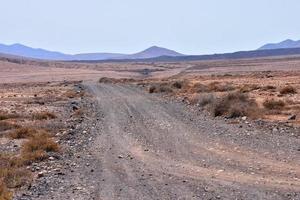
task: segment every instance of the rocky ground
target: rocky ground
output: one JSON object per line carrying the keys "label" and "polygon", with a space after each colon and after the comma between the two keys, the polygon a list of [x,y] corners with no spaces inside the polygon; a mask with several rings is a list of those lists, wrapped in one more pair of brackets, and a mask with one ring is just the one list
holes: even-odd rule
{"label": "rocky ground", "polygon": [[60,144],[64,146],[65,152],[57,157],[53,156],[49,161],[33,167],[39,169],[38,179],[34,182],[28,190],[18,194],[14,199],[155,199],[283,199],[300,199],[300,137],[299,129],[283,124],[266,123],[260,120],[254,121],[243,118],[235,120],[227,120],[223,118],[213,118],[207,113],[195,106],[188,106],[181,101],[161,98],[160,94],[156,95],[150,94],[137,87],[124,84],[108,84],[86,83],[84,88],[91,96],[80,101],[69,102],[71,107],[76,106],[85,109],[85,114],[79,118],[68,118],[65,122],[69,125],[60,140]]}

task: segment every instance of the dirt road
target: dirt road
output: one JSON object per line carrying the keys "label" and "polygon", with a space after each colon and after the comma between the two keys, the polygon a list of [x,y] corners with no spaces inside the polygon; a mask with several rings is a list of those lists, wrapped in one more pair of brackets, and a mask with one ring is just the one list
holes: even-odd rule
{"label": "dirt road", "polygon": [[103,199],[107,200],[118,199],[250,199],[300,199],[300,159],[299,155],[300,139],[289,135],[273,134],[244,125],[228,124],[223,120],[215,120],[180,103],[170,102],[157,96],[148,94],[140,89],[130,86],[103,84],[87,84],[88,88],[97,99],[95,126],[92,133],[93,137],[86,151],[80,153],[73,171],[66,174],[62,185],[57,185],[49,195],[39,199]]}

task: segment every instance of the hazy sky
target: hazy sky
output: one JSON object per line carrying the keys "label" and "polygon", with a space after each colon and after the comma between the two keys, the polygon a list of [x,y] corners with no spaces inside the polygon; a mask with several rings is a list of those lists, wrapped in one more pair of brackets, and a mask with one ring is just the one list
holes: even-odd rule
{"label": "hazy sky", "polygon": [[300,39],[300,0],[294,0],[0,0],[0,42],[5,44],[20,43],[34,47],[38,47],[70,53],[91,52],[110,52],[133,53],[154,45],[170,48],[186,54],[200,54],[255,49],[267,42],[277,42],[288,38],[295,39]]}

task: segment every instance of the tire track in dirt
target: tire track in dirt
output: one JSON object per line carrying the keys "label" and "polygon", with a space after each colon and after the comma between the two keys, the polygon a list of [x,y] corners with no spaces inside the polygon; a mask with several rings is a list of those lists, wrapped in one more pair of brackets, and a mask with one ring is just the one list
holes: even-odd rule
{"label": "tire track in dirt", "polygon": [[[106,177],[107,182],[98,189],[98,198],[105,199],[154,199],[191,199],[195,198],[201,199],[207,184],[214,191],[211,196],[217,195],[226,198],[238,198],[251,199],[255,198],[274,199],[273,195],[267,196],[270,191],[277,191],[275,198],[282,199],[287,191],[294,192],[298,195],[300,190],[299,176],[300,177],[299,163],[295,161],[283,162],[273,157],[272,152],[268,152],[268,156],[260,152],[252,151],[247,147],[222,141],[222,138],[214,138],[210,136],[213,131],[202,130],[194,122],[186,123],[187,119],[185,116],[196,117],[189,113],[180,105],[173,105],[129,86],[104,84],[100,85],[90,85],[91,90],[98,99],[99,106],[105,117],[102,121],[104,125],[106,141],[102,136],[98,138],[99,146],[105,143],[111,145],[110,151],[96,153],[101,162],[107,164],[104,168],[111,172]],[[204,126],[208,126],[215,122],[212,120],[200,122]],[[152,174],[147,178],[143,178],[146,174]],[[201,189],[194,189],[200,184]],[[227,129],[223,131],[230,131],[231,126]],[[117,188],[123,188],[120,193]],[[119,154],[122,159],[117,158]],[[251,170],[246,169],[250,166]]]}

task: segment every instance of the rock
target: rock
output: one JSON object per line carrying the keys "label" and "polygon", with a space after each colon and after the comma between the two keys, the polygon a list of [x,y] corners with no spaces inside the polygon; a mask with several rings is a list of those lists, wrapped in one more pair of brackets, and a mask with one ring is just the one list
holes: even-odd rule
{"label": "rock", "polygon": [[38,173],[38,178],[40,178],[44,176],[47,172],[46,170],[43,170]]}
{"label": "rock", "polygon": [[296,120],[297,115],[296,117],[296,115],[292,115],[287,119],[290,120]]}
{"label": "rock", "polygon": [[121,159],[124,157],[121,155],[119,155],[118,158]]}
{"label": "rock", "polygon": [[277,133],[278,131],[278,129],[277,128],[273,128],[272,131],[273,133]]}
{"label": "rock", "polygon": [[75,105],[72,106],[73,111],[79,110],[81,108],[79,106]]}
{"label": "rock", "polygon": [[243,119],[241,120],[246,121],[247,119],[247,117],[245,116],[241,118]]}
{"label": "rock", "polygon": [[51,156],[52,157],[47,158],[52,161],[52,160],[56,159],[55,158]]}

